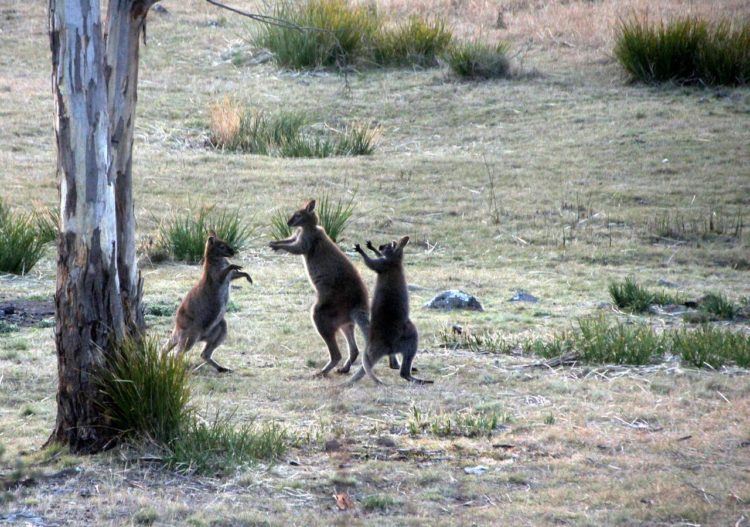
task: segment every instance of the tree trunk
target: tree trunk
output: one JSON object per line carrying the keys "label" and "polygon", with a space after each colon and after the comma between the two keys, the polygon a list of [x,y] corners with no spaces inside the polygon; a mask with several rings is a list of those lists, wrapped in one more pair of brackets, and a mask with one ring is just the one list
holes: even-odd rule
{"label": "tree trunk", "polygon": [[117,209],[118,270],[126,327],[133,333],[140,333],[145,330],[144,313],[142,303],[143,281],[137,267],[135,229],[136,225],[134,211],[132,187],[132,155],[137,92],[140,35],[144,30],[148,10],[157,0],[110,0],[107,13],[106,50],[106,72],[112,161],[109,176],[116,181],[115,189]]}
{"label": "tree trunk", "polygon": [[110,172],[109,123],[106,85],[104,75],[105,55],[99,0],[49,0],[50,41],[53,67],[52,84],[56,108],[55,128],[58,154],[57,165],[61,205],[61,234],[59,238],[56,293],[56,340],[59,380],[57,398],[58,412],[55,428],[49,440],[66,443],[76,452],[95,452],[105,447],[112,439],[98,402],[100,398],[95,380],[96,370],[105,363],[107,350],[113,339],[122,338],[124,323],[117,264],[117,236],[115,202],[115,180]]}

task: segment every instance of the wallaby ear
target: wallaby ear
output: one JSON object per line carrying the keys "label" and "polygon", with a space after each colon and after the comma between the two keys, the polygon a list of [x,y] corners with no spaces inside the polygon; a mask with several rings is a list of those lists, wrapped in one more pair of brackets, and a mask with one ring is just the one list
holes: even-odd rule
{"label": "wallaby ear", "polygon": [[317,202],[313,199],[314,200],[310,200],[305,207],[305,210],[310,213],[314,211],[316,203]]}
{"label": "wallaby ear", "polygon": [[406,246],[409,241],[409,236],[405,236],[401,238],[398,243],[398,249],[402,249]]}
{"label": "wallaby ear", "polygon": [[212,243],[216,240],[217,236],[216,232],[212,229],[210,229],[208,235],[209,233],[208,241]]}

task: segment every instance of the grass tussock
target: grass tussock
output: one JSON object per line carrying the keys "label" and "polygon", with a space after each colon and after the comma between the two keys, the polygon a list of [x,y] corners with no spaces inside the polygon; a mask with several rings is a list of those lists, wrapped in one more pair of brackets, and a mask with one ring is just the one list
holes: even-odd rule
{"label": "grass tussock", "polygon": [[0,198],[0,272],[23,275],[29,272],[43,256],[46,244],[50,241],[49,234],[41,228],[36,214],[31,213],[13,212]]}
{"label": "grass tussock", "polygon": [[728,363],[733,363],[738,366],[746,368],[750,367],[750,336],[739,332],[703,324],[698,330],[684,330],[675,331],[672,336],[673,353],[681,357],[686,363],[698,367],[718,368]]}
{"label": "grass tussock", "polygon": [[276,459],[284,455],[290,442],[287,430],[275,423],[256,424],[252,423],[236,427],[231,422],[231,415],[223,416],[217,414],[211,421],[205,422],[195,419],[191,420],[183,430],[178,438],[170,444],[165,460],[167,466],[181,472],[215,476],[227,475],[235,470],[256,460],[269,460]]}
{"label": "grass tussock", "polygon": [[105,410],[109,416],[111,424],[122,436],[134,438],[144,437],[159,443],[168,444],[177,438],[183,426],[191,417],[189,405],[190,396],[189,369],[187,362],[176,354],[162,354],[157,337],[144,336],[139,339],[127,338],[115,346],[107,368],[99,376],[99,385],[106,398]]}
{"label": "grass tussock", "polygon": [[372,155],[381,132],[378,127],[365,123],[350,123],[341,130],[336,130],[326,127],[323,131],[313,129],[302,113],[283,111],[271,115],[259,110],[247,110],[228,97],[210,107],[210,133],[209,143],[212,147],[223,150],[268,156],[295,158],[323,158],[335,156],[347,156]]}
{"label": "grass tussock", "polygon": [[519,346],[518,340],[510,339],[497,332],[487,331],[475,332],[465,328],[460,332],[452,327],[445,327],[440,332],[438,336],[439,342],[442,347],[450,349],[460,348],[479,353],[504,354],[510,354],[517,350]]}
{"label": "grass tussock", "polygon": [[368,512],[373,512],[377,511],[382,512],[386,512],[400,505],[398,501],[388,495],[382,494],[366,496],[361,503],[362,509]]}
{"label": "grass tussock", "polygon": [[650,306],[655,304],[659,305],[678,304],[684,302],[680,297],[663,291],[651,291],[639,285],[631,276],[620,282],[612,282],[609,286],[609,293],[615,305],[620,308],[633,313],[642,313],[647,311]]}
{"label": "grass tussock", "polygon": [[712,208],[707,211],[690,214],[679,212],[666,211],[647,221],[646,230],[649,238],[657,241],[661,239],[687,241],[713,241],[717,240],[732,241],[738,241],[742,240],[744,225],[744,219],[740,208],[734,213],[718,208]]}
{"label": "grass tussock", "polygon": [[725,21],[710,23],[706,20],[690,17],[654,24],[645,19],[635,17],[620,22],[616,32],[615,55],[626,71],[636,80],[648,83],[675,82],[682,84],[725,85],[746,85],[750,79],[750,21]]}
{"label": "grass tussock", "polygon": [[232,415],[222,417],[219,413],[210,421],[204,421],[190,404],[190,371],[187,363],[179,354],[161,354],[157,338],[144,336],[140,339],[128,338],[114,347],[108,366],[98,376],[99,387],[105,396],[104,410],[120,436],[135,443],[145,440],[150,444],[160,447],[165,465],[175,470],[214,476],[224,475],[243,465],[259,459],[275,459],[284,454],[290,442],[286,429],[276,424],[253,424],[234,427],[231,423]]}
{"label": "grass tussock", "polygon": [[703,313],[719,320],[731,320],[737,317],[740,311],[739,306],[727,298],[723,293],[711,292],[704,296],[699,303],[699,310]]}
{"label": "grass tussock", "polygon": [[373,54],[372,58],[376,64],[383,66],[411,66],[432,67],[437,65],[439,56],[449,49],[452,39],[452,33],[439,18],[431,21],[417,16],[410,16],[406,21],[389,28],[382,29],[373,43]]}
{"label": "grass tussock", "polygon": [[450,47],[445,54],[445,58],[453,73],[463,79],[489,79],[504,78],[510,76],[510,61],[508,57],[508,45],[503,42],[493,45],[476,40],[462,43],[457,43]]}
{"label": "grass tussock", "polygon": [[343,67],[351,64],[389,66],[399,65],[432,66],[437,65],[437,58],[449,45],[452,39],[452,33],[440,19],[430,20],[414,15],[402,23],[392,24],[378,12],[374,4],[360,4],[345,0],[305,0],[297,3],[283,2],[276,5],[274,16],[291,22],[300,28],[263,25],[254,38],[255,45],[266,48],[273,52],[275,60],[279,66],[295,69],[304,69],[322,67]]}
{"label": "grass tussock", "polygon": [[537,340],[526,344],[526,350],[548,358],[558,357],[570,353],[575,353],[578,360],[584,363],[642,365],[651,363],[661,358],[668,350],[668,341],[651,327],[645,324],[627,324],[620,322],[611,323],[604,316],[579,319],[577,329],[561,333],[548,341]]}
{"label": "grass tussock", "polygon": [[[339,240],[347,227],[352,215],[354,211],[354,200],[357,194],[353,194],[348,201],[343,199],[335,199],[329,194],[324,194],[316,204],[316,209],[320,223],[330,238],[335,242]],[[287,224],[288,216],[283,210],[278,209],[271,215],[271,235],[274,240],[278,240],[289,238],[293,232],[293,228]]]}
{"label": "grass tussock", "polygon": [[173,215],[160,225],[159,241],[158,246],[167,250],[173,259],[190,263],[199,262],[202,258],[209,231],[214,230],[219,238],[225,241],[237,251],[243,249],[255,230],[246,222],[242,218],[239,211],[216,210],[214,206],[203,206],[195,212],[187,211],[179,215]]}
{"label": "grass tussock", "polygon": [[510,416],[493,412],[485,413],[478,413],[474,412],[449,414],[439,414],[432,416],[419,410],[416,406],[413,406],[407,425],[408,433],[414,437],[425,434],[443,438],[452,437],[465,437],[470,438],[491,436],[502,424],[510,421]]}

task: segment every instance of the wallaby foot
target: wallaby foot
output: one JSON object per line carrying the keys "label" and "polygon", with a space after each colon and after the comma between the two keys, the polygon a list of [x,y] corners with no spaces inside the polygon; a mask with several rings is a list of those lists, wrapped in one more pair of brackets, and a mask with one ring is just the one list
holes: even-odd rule
{"label": "wallaby foot", "polygon": [[313,378],[317,378],[327,376],[330,371],[337,365],[340,359],[335,360],[331,359],[323,368],[323,369],[317,372],[313,376]]}

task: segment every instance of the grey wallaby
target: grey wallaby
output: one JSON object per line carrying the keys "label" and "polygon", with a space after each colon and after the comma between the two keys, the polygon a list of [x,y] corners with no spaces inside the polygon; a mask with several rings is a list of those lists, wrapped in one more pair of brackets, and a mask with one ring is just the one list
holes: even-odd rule
{"label": "grey wallaby", "polygon": [[402,354],[402,361],[400,369],[400,376],[408,381],[420,384],[428,384],[434,381],[421,379],[412,376],[412,364],[418,348],[418,331],[409,318],[409,302],[407,285],[403,268],[403,250],[409,240],[409,236],[404,236],[398,242],[394,241],[376,249],[369,240],[367,246],[378,258],[370,258],[358,243],[354,249],[362,256],[367,267],[378,274],[371,309],[371,319],[368,343],[363,358],[363,365],[345,385],[350,385],[358,381],[366,374],[379,384],[383,383],[373,374],[372,367],[384,356],[392,357],[396,354]]}
{"label": "grey wallaby", "polygon": [[316,201],[311,200],[289,218],[287,224],[292,227],[298,227],[297,231],[291,238],[269,242],[269,247],[275,251],[281,250],[304,257],[308,277],[317,294],[316,301],[312,308],[312,320],[318,332],[327,345],[330,357],[329,362],[315,375],[325,375],[339,363],[341,356],[336,340],[336,334],[339,329],[343,332],[348,345],[349,357],[342,367],[337,370],[338,373],[347,373],[359,354],[354,331],[355,323],[367,338],[369,328],[368,307],[368,295],[366,287],[354,265],[331,239],[320,225],[315,209]]}
{"label": "grey wallaby", "polygon": [[201,354],[202,359],[220,372],[230,372],[231,370],[216,363],[212,358],[213,351],[225,340],[227,333],[227,325],[224,318],[229,298],[230,285],[233,280],[244,277],[252,284],[252,279],[249,274],[241,271],[242,267],[230,263],[227,258],[235,255],[235,250],[211,230],[205,244],[203,270],[201,278],[185,297],[177,310],[174,329],[164,351],[168,352],[177,346],[179,353],[185,353],[193,347],[197,341],[205,341],[206,345]]}

